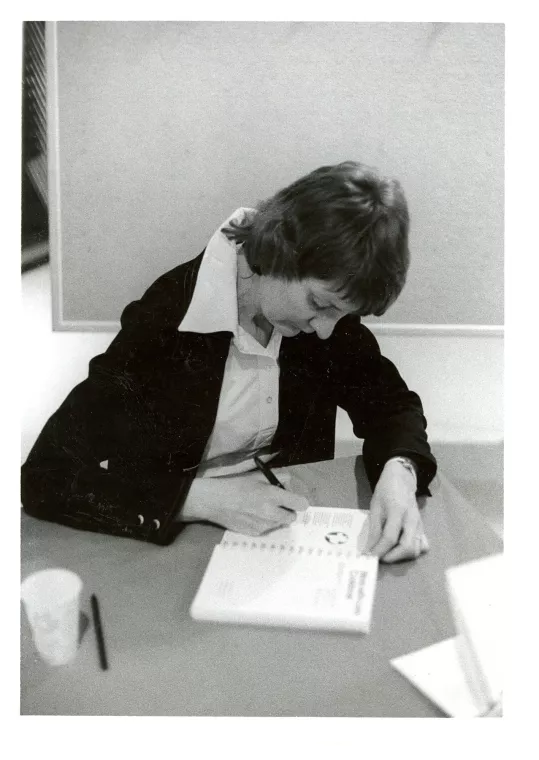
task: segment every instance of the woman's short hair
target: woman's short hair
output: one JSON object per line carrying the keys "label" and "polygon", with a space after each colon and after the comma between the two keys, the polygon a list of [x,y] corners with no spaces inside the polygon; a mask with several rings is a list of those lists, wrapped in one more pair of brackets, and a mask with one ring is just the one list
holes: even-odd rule
{"label": "woman's short hair", "polygon": [[241,221],[229,223],[223,230],[226,237],[242,245],[248,264],[254,273],[288,279],[316,278],[332,284],[338,295],[356,305],[358,313],[380,315],[396,300],[404,285],[409,264],[408,236],[409,216],[405,196],[398,181],[380,176],[375,169],[355,161],[347,161],[335,165],[323,166],[302,177],[258,205],[254,213],[246,215]]}

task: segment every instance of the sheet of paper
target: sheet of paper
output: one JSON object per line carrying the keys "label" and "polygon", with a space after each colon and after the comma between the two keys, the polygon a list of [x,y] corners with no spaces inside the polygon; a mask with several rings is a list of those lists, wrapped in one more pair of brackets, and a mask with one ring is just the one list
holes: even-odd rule
{"label": "sheet of paper", "polygon": [[467,681],[461,667],[455,638],[450,638],[428,647],[391,660],[391,665],[444,712],[451,717],[468,718],[478,716],[478,710],[468,686]]}
{"label": "sheet of paper", "polygon": [[[289,527],[276,530],[262,537],[248,539],[249,543],[253,548],[262,543],[288,547],[291,543],[308,547],[326,549],[333,548],[336,552],[342,551],[343,555],[360,553],[366,544],[368,532],[368,510],[315,507],[310,506],[305,512],[299,513],[295,522]],[[235,543],[240,535],[231,531],[226,531],[221,543]]]}
{"label": "sheet of paper", "polygon": [[497,554],[451,568],[446,571],[447,586],[456,630],[459,635],[458,644],[458,651],[461,658],[461,665],[467,677],[471,692],[480,711],[486,711],[491,703],[499,698],[503,688],[503,642],[506,607],[504,603],[507,598],[507,575],[505,571],[503,554]]}

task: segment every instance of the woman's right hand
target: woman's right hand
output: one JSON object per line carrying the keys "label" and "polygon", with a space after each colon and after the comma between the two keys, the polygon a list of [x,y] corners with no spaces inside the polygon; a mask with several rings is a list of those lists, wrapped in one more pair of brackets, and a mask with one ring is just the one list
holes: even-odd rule
{"label": "woman's right hand", "polygon": [[232,477],[218,478],[196,478],[192,484],[186,500],[177,519],[183,522],[210,521],[232,531],[251,536],[258,536],[281,527],[288,527],[296,518],[296,512],[305,510],[308,505],[307,499],[291,492],[269,484],[259,473],[249,473]]}

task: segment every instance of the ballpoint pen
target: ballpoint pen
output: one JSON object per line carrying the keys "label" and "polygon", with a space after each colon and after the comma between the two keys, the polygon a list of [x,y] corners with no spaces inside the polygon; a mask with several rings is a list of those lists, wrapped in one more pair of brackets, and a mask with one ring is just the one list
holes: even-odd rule
{"label": "ballpoint pen", "polygon": [[108,670],[108,662],[102,624],[98,601],[96,595],[92,593],[91,598],[91,604],[97,645],[100,664],[102,670]]}
{"label": "ballpoint pen", "polygon": [[284,486],[274,474],[268,465],[264,462],[255,454],[254,461],[256,466],[264,475],[270,484],[281,488],[285,490]]}

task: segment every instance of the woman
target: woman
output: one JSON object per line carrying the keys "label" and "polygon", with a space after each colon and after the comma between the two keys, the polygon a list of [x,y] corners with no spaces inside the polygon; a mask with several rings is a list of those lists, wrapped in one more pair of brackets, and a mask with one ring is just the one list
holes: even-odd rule
{"label": "woman", "polygon": [[364,439],[364,463],[372,489],[369,548],[387,562],[416,557],[428,548],[415,496],[425,494],[437,468],[426,437],[426,423],[418,395],[408,390],[393,364],[383,357],[373,336],[361,323],[360,316],[384,313],[402,291],[408,267],[408,211],[400,184],[352,161],[319,168],[252,209],[239,209],[220,227],[199,256],[165,274],[123,312],[120,331],[105,353],[91,360],[88,378],[76,387],[47,422],[22,469],[22,502],[28,514],[74,527],[169,544],[186,523],[203,519],[253,536],[290,523],[307,502],[302,497],[251,477],[255,453],[276,467],[333,458],[336,406],[348,411],[357,436]]}

